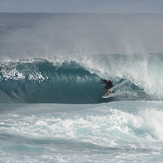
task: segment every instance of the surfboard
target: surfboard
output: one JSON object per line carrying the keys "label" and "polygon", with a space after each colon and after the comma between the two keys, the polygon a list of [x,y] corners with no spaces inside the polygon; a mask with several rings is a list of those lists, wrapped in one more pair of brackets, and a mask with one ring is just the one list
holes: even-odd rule
{"label": "surfboard", "polygon": [[103,98],[108,98],[113,96],[115,94],[113,93],[109,93],[108,96],[106,92],[102,97]]}

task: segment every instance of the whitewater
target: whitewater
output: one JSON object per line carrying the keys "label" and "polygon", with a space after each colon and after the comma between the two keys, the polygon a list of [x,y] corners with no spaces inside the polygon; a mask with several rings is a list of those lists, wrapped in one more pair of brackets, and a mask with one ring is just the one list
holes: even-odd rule
{"label": "whitewater", "polygon": [[[163,119],[163,92],[163,49],[162,45],[163,37],[163,31],[162,27],[163,23],[162,14],[58,14],[0,13],[0,145],[0,162],[27,162],[109,162],[162,162],[163,158]],[[115,85],[110,89],[116,92],[113,96],[107,99],[102,98],[105,92],[102,88],[106,85],[100,83],[102,78],[111,80]]]}

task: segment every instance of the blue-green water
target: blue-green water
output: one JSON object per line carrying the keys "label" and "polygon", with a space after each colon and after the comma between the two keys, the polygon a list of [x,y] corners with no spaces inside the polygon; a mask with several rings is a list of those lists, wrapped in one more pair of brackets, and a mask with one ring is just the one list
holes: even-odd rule
{"label": "blue-green water", "polygon": [[[10,14],[0,13],[0,145],[0,162],[94,162],[162,162],[163,156],[163,132],[162,128],[163,124],[163,112],[162,105],[163,95],[162,91],[163,87],[163,49],[162,45],[163,37],[162,23],[163,24],[162,14],[47,14]],[[105,86],[99,82],[101,78],[109,79],[113,81],[114,85],[112,89],[116,93],[111,98],[105,99],[101,98],[105,91],[101,89]]]}
{"label": "blue-green water", "polygon": [[[35,59],[31,61],[25,60],[26,61],[3,62],[1,67],[0,90],[1,95],[0,102],[6,103],[11,102],[15,102],[20,103],[24,102],[31,103],[45,103],[49,102],[56,103],[80,103],[78,104],[87,103],[98,103],[111,101],[132,100],[152,100],[152,95],[148,94],[143,87],[135,82],[128,79],[117,77],[111,77],[114,84],[112,90],[116,92],[115,97],[108,99],[102,99],[101,96],[105,93],[102,89],[105,85],[100,84],[101,79],[99,74],[94,73],[90,72],[88,68],[81,66],[80,63],[74,62],[67,63],[66,61],[61,64],[56,66],[54,62],[46,60]],[[100,55],[107,59],[105,55]],[[158,99],[157,97],[153,98],[154,99]],[[100,57],[99,55],[95,57]]]}

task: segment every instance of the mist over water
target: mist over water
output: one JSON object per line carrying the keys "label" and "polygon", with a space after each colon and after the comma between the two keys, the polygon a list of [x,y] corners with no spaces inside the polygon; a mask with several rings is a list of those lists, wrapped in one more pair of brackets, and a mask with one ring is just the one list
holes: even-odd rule
{"label": "mist over water", "polygon": [[135,54],[162,53],[163,51],[162,43],[163,39],[163,30],[162,28],[163,22],[161,14],[20,14],[0,14],[0,19],[1,25],[0,29],[1,33],[1,52],[0,56],[3,58],[7,58],[16,59],[32,57],[52,57],[60,55],[76,55],[107,54],[129,54],[127,55]]}
{"label": "mist over water", "polygon": [[[0,13],[0,145],[0,162],[97,162],[162,162],[163,158],[163,132],[162,127],[163,123],[162,119],[163,113],[162,108],[163,92],[163,48],[162,44],[163,40],[163,14],[6,14]],[[114,87],[110,89],[115,92],[112,97],[105,99],[101,98],[105,91],[101,89],[106,85],[100,83],[101,78],[109,79],[114,82]]]}

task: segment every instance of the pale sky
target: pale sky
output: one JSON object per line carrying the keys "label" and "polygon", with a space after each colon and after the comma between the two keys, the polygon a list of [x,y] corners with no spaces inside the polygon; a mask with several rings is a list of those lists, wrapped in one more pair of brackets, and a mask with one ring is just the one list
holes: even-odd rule
{"label": "pale sky", "polygon": [[41,13],[39,12],[52,13],[163,13],[163,0],[0,0],[0,12],[34,12]]}

